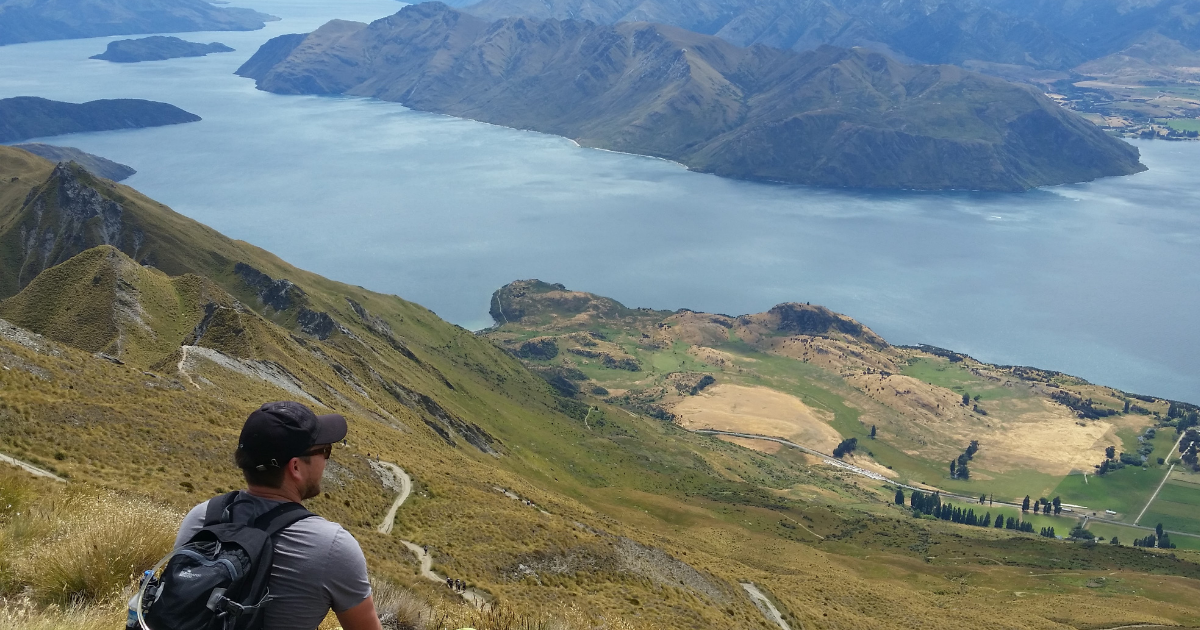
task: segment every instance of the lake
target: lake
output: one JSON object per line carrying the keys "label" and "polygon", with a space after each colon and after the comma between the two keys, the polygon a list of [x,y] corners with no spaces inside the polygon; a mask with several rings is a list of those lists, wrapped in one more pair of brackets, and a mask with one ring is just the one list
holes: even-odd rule
{"label": "lake", "polygon": [[968,353],[981,360],[1059,370],[1131,391],[1200,403],[1200,143],[1139,142],[1148,173],[1020,194],[860,192],[742,182],[693,173],[667,161],[579,148],[566,139],[408,110],[399,105],[366,99],[271,95],[231,73],[270,36],[311,30],[332,18],[370,21],[400,9],[394,0],[257,0],[237,3],[285,18],[256,33],[181,33],[186,40],[229,44],[237,52],[159,62],[122,65],[88,59],[115,37],[0,47],[0,97],[28,95],[78,102],[101,98],[142,98],[169,102],[204,117],[204,122],[156,129],[59,136],[46,142],[79,148],[132,166],[140,172],[125,183],[230,236],[253,243],[315,273],[420,302],[448,320],[474,330],[491,324],[487,311],[490,293],[508,281],[532,277],[617,298],[627,305],[740,314],[758,312],[784,301],[816,302],[856,318],[896,344],[928,343]]}

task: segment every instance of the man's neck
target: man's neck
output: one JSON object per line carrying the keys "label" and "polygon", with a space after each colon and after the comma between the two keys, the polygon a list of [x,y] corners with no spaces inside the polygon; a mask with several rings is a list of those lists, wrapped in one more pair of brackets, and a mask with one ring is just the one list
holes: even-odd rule
{"label": "man's neck", "polygon": [[302,502],[301,494],[294,488],[284,487],[276,488],[249,485],[246,491],[253,496],[269,500],[285,502]]}

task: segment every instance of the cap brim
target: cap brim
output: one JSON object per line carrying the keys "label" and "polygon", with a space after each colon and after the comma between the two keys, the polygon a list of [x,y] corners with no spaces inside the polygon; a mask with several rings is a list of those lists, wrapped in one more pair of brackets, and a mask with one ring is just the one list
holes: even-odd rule
{"label": "cap brim", "polygon": [[348,432],[347,421],[342,415],[337,414],[317,415],[318,426],[315,436],[314,444],[330,444],[338,442],[342,440],[346,437]]}

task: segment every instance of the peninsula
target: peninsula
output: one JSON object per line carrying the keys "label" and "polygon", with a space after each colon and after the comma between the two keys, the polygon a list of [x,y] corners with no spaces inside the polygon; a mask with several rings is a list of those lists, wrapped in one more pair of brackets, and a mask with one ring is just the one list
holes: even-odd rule
{"label": "peninsula", "polygon": [[61,102],[35,97],[15,97],[0,100],[0,142],[15,142],[33,138],[83,132],[144,128],[200,121],[200,117],[169,104],[137,99],[98,100],[80,104]]}
{"label": "peninsula", "polygon": [[259,89],[282,94],[342,94],[377,97],[417,109],[569,137],[581,145],[671,159],[696,170],[729,177],[834,187],[937,190],[950,189],[1013,191],[1143,171],[1137,150],[1062,108],[1031,87],[1017,85],[952,66],[906,65],[873,51],[825,46],[804,53],[761,46],[742,48],[715,37],[658,24],[635,22],[606,25],[574,20],[511,18],[490,22],[435,2],[412,5],[371,25],[335,20],[306,36],[287,35],[267,43],[238,72],[256,80]]}

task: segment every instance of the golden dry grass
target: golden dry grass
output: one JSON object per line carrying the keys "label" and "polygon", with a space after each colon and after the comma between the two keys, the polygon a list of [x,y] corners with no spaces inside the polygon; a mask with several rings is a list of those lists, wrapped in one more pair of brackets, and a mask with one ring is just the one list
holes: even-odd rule
{"label": "golden dry grass", "polygon": [[842,439],[839,433],[828,424],[834,414],[810,407],[798,398],[766,387],[754,387],[722,383],[708,388],[694,396],[683,398],[672,409],[682,426],[689,429],[708,428],[786,438],[825,452],[832,451]]}

